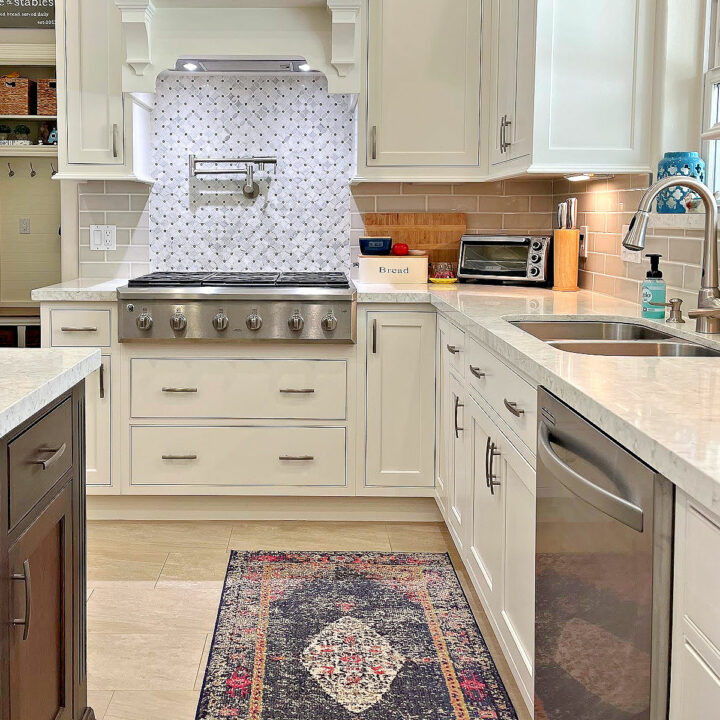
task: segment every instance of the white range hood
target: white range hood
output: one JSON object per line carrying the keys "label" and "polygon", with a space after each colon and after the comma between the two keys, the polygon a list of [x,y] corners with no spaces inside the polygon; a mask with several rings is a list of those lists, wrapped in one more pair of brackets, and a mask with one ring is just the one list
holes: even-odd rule
{"label": "white range hood", "polygon": [[121,16],[125,45],[125,62],[123,72],[123,92],[154,92],[157,74],[166,70],[176,69],[179,58],[222,58],[227,61],[271,60],[282,61],[304,58],[310,67],[326,75],[329,93],[358,93],[360,89],[360,42],[361,0],[115,0]]}

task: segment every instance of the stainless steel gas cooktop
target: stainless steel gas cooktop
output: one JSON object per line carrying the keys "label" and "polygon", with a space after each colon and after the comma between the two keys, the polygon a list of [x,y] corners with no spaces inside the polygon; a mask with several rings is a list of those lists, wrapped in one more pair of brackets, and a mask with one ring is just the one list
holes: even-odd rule
{"label": "stainless steel gas cooktop", "polygon": [[119,341],[188,339],[197,340],[250,340],[354,342],[356,337],[356,289],[343,272],[156,272],[129,280],[128,285],[118,289],[119,307]]}

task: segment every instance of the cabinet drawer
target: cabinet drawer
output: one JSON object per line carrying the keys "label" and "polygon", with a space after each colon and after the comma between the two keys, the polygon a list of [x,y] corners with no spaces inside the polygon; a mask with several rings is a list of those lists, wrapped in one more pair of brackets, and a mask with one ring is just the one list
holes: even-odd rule
{"label": "cabinet drawer", "polygon": [[131,430],[131,484],[138,486],[182,485],[256,487],[345,486],[346,432],[344,428],[262,427],[138,427]]}
{"label": "cabinet drawer", "polygon": [[188,359],[133,359],[131,369],[131,413],[133,417],[302,419],[341,420],[346,418],[346,361],[298,360]]}
{"label": "cabinet drawer", "polygon": [[483,397],[507,424],[532,451],[536,452],[537,390],[519,376],[473,338],[467,338],[467,349],[466,378],[472,388]]}
{"label": "cabinet drawer", "polygon": [[70,397],[8,444],[9,502],[9,528],[13,528],[69,469],[73,462],[72,451],[72,400]]}
{"label": "cabinet drawer", "polygon": [[55,347],[67,346],[86,347],[108,347],[111,343],[110,316],[110,310],[64,309],[52,309],[50,313],[51,345]]}
{"label": "cabinet drawer", "polygon": [[446,339],[444,346],[440,348],[440,352],[444,353],[448,360],[447,366],[461,377],[463,376],[466,355],[465,346],[465,333],[442,317],[440,319],[442,334]]}

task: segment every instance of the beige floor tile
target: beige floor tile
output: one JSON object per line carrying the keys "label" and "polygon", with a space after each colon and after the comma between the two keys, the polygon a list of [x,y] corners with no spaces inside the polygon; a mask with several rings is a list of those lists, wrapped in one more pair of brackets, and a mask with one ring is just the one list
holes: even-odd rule
{"label": "beige floor tile", "polygon": [[430,552],[445,553],[448,549],[448,540],[439,523],[389,523],[387,527],[391,548],[395,552]]}
{"label": "beige floor tile", "polygon": [[183,632],[211,632],[214,627],[220,600],[220,589],[177,588],[139,589],[124,586],[111,588],[96,588],[87,606],[88,633],[92,634],[103,633],[115,633],[164,634],[172,630]]}
{"label": "beige floor tile", "polygon": [[155,582],[159,577],[169,551],[133,546],[125,546],[119,543],[113,544],[99,541],[95,539],[89,539],[87,556],[88,568],[88,582],[90,586],[97,587],[98,581],[148,581]]}
{"label": "beige floor tile", "polygon": [[203,632],[185,633],[171,632],[165,635],[155,634],[117,634],[91,633],[88,637],[88,685],[90,689],[139,691],[144,690],[164,691],[169,687],[192,691],[205,642],[207,633]]}
{"label": "beige floor tile", "polygon": [[209,657],[210,651],[212,645],[213,633],[208,633],[202,655],[201,660],[199,664],[194,687],[195,690],[199,691],[201,690]]}
{"label": "beige floor tile", "polygon": [[113,691],[90,690],[88,693],[88,706],[92,708],[95,714],[95,720],[104,720],[109,704],[113,695]]}
{"label": "beige floor tile", "polygon": [[165,581],[224,581],[229,557],[229,551],[224,549],[220,550],[210,549],[184,550],[169,553],[158,582],[160,586]]}
{"label": "beige floor tile", "polygon": [[198,691],[167,689],[162,691],[116,691],[109,708],[106,720],[158,720],[162,719],[173,720],[193,720],[195,716],[199,695]]}
{"label": "beige floor tile", "polygon": [[173,551],[180,547],[197,548],[227,548],[233,523],[220,521],[213,522],[187,521],[90,521],[88,525],[88,543],[91,548],[94,543],[110,544],[114,546],[138,546],[160,550]]}
{"label": "beige floor tile", "polygon": [[273,522],[242,522],[234,525],[229,548],[243,550],[349,551],[390,551],[390,546],[385,523],[361,522],[279,521]]}

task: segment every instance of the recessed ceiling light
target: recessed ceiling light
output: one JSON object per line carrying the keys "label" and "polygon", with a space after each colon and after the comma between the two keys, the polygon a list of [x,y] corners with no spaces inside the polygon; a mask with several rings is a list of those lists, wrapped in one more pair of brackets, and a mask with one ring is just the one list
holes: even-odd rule
{"label": "recessed ceiling light", "polygon": [[302,71],[303,72],[307,72],[311,69],[309,64],[307,63],[303,63],[298,65],[298,70]]}
{"label": "recessed ceiling light", "polygon": [[197,70],[199,66],[196,63],[192,62],[188,62],[183,64],[183,68],[189,72],[193,72]]}
{"label": "recessed ceiling light", "polygon": [[611,174],[585,173],[580,173],[578,174],[570,175],[566,175],[565,178],[569,181],[573,182],[577,182],[591,180],[596,180],[609,179],[615,176]]}

